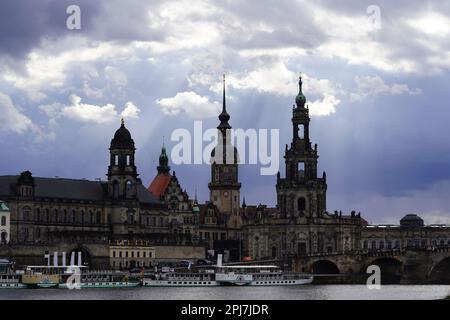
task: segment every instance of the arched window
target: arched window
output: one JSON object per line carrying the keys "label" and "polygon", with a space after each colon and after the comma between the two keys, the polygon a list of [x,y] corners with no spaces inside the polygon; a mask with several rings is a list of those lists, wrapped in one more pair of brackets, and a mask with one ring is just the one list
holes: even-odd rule
{"label": "arched window", "polygon": [[76,211],[74,210],[72,210],[71,217],[71,223],[74,223],[72,224],[76,223]]}
{"label": "arched window", "polygon": [[113,156],[114,160],[114,165],[117,165],[115,166],[119,165],[119,156],[117,155],[115,155]]}
{"label": "arched window", "polygon": [[134,213],[132,212],[128,212],[128,216],[127,223],[130,224],[134,224]]}
{"label": "arched window", "polygon": [[36,208],[35,213],[35,221],[38,222],[41,220],[41,213],[39,208]]}
{"label": "arched window", "polygon": [[46,222],[50,222],[50,214],[49,209],[47,209],[45,210],[44,221]]}
{"label": "arched window", "polygon": [[384,249],[384,244],[385,244],[383,240],[380,240],[379,244],[379,248],[382,249]]}
{"label": "arched window", "polygon": [[94,214],[91,209],[89,212],[89,223],[92,224],[94,223]]}
{"label": "arched window", "polygon": [[101,212],[97,212],[96,215],[96,224],[101,224]]}
{"label": "arched window", "polygon": [[371,249],[376,249],[376,242],[374,239],[371,244]]}
{"label": "arched window", "polygon": [[7,237],[8,235],[4,230],[1,234],[1,243],[6,244],[7,242]]}
{"label": "arched window", "polygon": [[6,226],[6,216],[2,216],[1,219],[1,226]]}
{"label": "arched window", "polygon": [[22,209],[22,218],[25,222],[26,221],[30,220],[31,210],[31,208],[27,206]]}
{"label": "arched window", "polygon": [[60,221],[61,223],[65,223],[69,220],[67,220],[68,218],[68,214],[66,209],[64,209],[62,215],[60,217]]}
{"label": "arched window", "polygon": [[128,198],[132,196],[132,182],[128,180],[126,181],[125,190],[125,196]]}
{"label": "arched window", "polygon": [[364,249],[368,249],[368,242],[366,239],[363,243],[363,247]]}
{"label": "arched window", "polygon": [[80,220],[81,224],[83,224],[85,223],[85,215],[83,209],[80,214],[81,222]]}
{"label": "arched window", "polygon": [[119,196],[119,184],[117,180],[116,179],[113,183],[113,196],[114,198],[118,198]]}
{"label": "arched window", "polygon": [[58,212],[57,209],[54,209],[52,212],[51,218],[51,222],[54,223],[58,222],[57,221]]}
{"label": "arched window", "polygon": [[305,128],[303,124],[299,124],[298,127],[298,138],[300,139],[304,139],[305,135]]}
{"label": "arched window", "polygon": [[126,166],[130,166],[131,164],[131,156],[130,155],[126,155]]}
{"label": "arched window", "polygon": [[298,197],[297,203],[298,211],[303,214],[306,209],[306,199],[304,197],[300,197],[299,199]]}
{"label": "arched window", "polygon": [[297,165],[297,169],[298,175],[300,178],[305,177],[305,163],[303,162],[299,162]]}

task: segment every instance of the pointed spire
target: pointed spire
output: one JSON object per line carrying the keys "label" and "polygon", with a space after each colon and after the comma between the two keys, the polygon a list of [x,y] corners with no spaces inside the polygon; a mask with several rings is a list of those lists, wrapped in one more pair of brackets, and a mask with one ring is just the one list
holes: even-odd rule
{"label": "pointed spire", "polygon": [[230,118],[230,117],[226,110],[226,89],[225,74],[223,74],[223,101],[222,112],[219,116],[219,119],[221,122],[218,127],[218,129],[231,129],[231,127],[228,122]]}
{"label": "pointed spire", "polygon": [[225,112],[226,114],[226,76],[224,72],[223,77],[223,108],[222,112]]}
{"label": "pointed spire", "polygon": [[161,153],[159,159],[159,165],[157,168],[158,174],[169,174],[170,172],[170,167],[168,164],[169,159],[168,158],[165,147],[164,142],[164,138],[163,141],[163,145],[161,151]]}
{"label": "pointed spire", "polygon": [[195,187],[195,195],[194,204],[197,205],[198,204],[197,193],[197,187]]}
{"label": "pointed spire", "polygon": [[299,93],[302,93],[302,77],[300,72],[299,77]]}
{"label": "pointed spire", "polygon": [[244,208],[248,205],[246,205],[245,196],[243,199],[242,207]]}
{"label": "pointed spire", "polygon": [[125,125],[124,118],[125,117],[121,117],[121,126],[124,126]]}

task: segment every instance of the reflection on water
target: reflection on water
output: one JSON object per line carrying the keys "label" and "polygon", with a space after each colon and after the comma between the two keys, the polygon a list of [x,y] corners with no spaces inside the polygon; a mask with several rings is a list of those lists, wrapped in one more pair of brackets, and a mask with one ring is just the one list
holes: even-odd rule
{"label": "reflection on water", "polygon": [[0,289],[0,300],[13,299],[34,299],[67,300],[81,299],[96,300],[124,300],[128,299],[141,300],[246,300],[252,299],[257,300],[330,300],[342,299],[347,300],[378,300],[382,299],[391,300],[417,300],[440,299],[450,295],[450,285],[385,285],[379,290],[369,290],[365,285],[307,285],[302,286],[256,287],[218,287],[148,288],[112,289],[84,289],[78,290],[56,289]]}

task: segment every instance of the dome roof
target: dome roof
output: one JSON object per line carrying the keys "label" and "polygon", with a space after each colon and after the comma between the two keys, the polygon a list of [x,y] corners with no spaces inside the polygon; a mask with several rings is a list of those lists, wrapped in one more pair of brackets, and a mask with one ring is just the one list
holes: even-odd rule
{"label": "dome roof", "polygon": [[114,137],[111,142],[111,148],[134,148],[134,142],[129,131],[125,126],[124,124],[124,120],[122,119],[120,128],[115,132]]}
{"label": "dome roof", "polygon": [[306,101],[306,99],[302,92],[299,92],[298,95],[297,95],[295,100],[297,107],[303,107],[305,105]]}
{"label": "dome roof", "polygon": [[[239,156],[238,151],[236,147],[232,145],[228,145],[225,149],[225,151],[223,157],[225,159],[228,159],[227,155],[228,157],[227,151],[231,150],[229,149],[232,149],[234,154],[234,162],[236,165],[239,161]],[[213,148],[213,149],[211,152],[211,162],[213,163],[215,159],[216,151],[217,146]],[[221,153],[223,149],[221,146],[219,149]],[[224,160],[223,162],[227,164],[231,164],[230,163],[226,163],[226,161]]]}
{"label": "dome roof", "polygon": [[300,76],[299,81],[299,92],[296,97],[295,100],[297,107],[302,108],[303,108],[306,102],[306,98],[303,93],[302,90],[302,79]]}
{"label": "dome roof", "polygon": [[403,227],[423,227],[424,225],[424,220],[416,214],[408,214],[400,220],[400,225]]}

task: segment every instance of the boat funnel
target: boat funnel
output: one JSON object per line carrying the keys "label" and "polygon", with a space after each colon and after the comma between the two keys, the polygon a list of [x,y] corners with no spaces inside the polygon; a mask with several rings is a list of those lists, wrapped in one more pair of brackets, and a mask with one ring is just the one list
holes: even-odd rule
{"label": "boat funnel", "polygon": [[217,259],[217,265],[218,267],[222,267],[222,254],[218,254]]}

